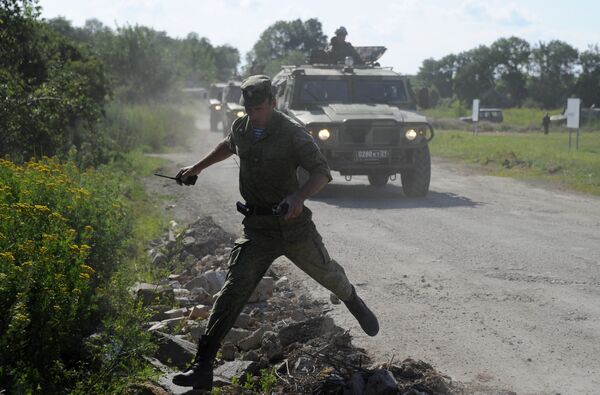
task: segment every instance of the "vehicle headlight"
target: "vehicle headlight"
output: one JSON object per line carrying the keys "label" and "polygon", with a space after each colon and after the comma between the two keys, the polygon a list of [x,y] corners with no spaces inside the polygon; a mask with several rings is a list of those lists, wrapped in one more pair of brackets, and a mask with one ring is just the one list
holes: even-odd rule
{"label": "vehicle headlight", "polygon": [[215,105],[214,109],[217,111],[221,110],[221,105]]}
{"label": "vehicle headlight", "polygon": [[243,117],[245,114],[245,112],[243,111],[237,111],[236,114],[237,117]]}
{"label": "vehicle headlight", "polygon": [[414,129],[408,129],[405,133],[405,137],[410,141],[411,141],[415,140],[418,134],[416,130]]}
{"label": "vehicle headlight", "polygon": [[325,141],[329,139],[331,135],[329,130],[325,128],[320,130],[319,129],[318,135],[319,139]]}

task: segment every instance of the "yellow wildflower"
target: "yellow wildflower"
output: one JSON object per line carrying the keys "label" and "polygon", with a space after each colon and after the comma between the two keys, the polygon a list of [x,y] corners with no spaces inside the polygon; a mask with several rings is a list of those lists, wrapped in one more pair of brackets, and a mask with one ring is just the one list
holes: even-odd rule
{"label": "yellow wildflower", "polygon": [[58,240],[58,236],[55,234],[49,234],[43,233],[42,236],[42,240],[47,241],[54,241]]}
{"label": "yellow wildflower", "polygon": [[0,254],[0,258],[2,258],[10,262],[10,263],[14,263],[15,261],[15,259],[12,253],[13,252],[1,252]]}
{"label": "yellow wildflower", "polygon": [[56,220],[62,222],[66,222],[66,220],[62,215],[57,212],[52,212],[49,217],[51,219]]}
{"label": "yellow wildflower", "polygon": [[80,273],[79,272],[79,277],[84,280],[88,280],[90,279],[90,275],[87,273],[82,273],[84,272]]}
{"label": "yellow wildflower", "polygon": [[35,209],[42,213],[47,214],[51,212],[51,211],[47,206],[43,205],[34,205]]}
{"label": "yellow wildflower", "polygon": [[80,267],[84,270],[86,270],[92,273],[95,273],[95,270],[91,267],[87,265],[83,264],[81,264]]}

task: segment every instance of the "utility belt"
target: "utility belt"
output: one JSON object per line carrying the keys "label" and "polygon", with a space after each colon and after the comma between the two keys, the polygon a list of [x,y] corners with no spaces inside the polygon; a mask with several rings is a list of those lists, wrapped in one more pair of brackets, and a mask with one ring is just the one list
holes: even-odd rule
{"label": "utility belt", "polygon": [[236,210],[245,216],[259,215],[264,216],[282,216],[286,214],[288,210],[289,206],[287,203],[280,205],[274,205],[270,207],[255,206],[251,205],[247,205],[243,203],[238,201],[236,204]]}

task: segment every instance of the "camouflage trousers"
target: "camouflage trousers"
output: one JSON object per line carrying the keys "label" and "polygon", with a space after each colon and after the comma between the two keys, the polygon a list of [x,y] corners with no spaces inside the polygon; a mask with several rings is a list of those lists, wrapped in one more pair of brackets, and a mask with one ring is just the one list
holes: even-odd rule
{"label": "camouflage trousers", "polygon": [[220,343],[232,327],[258,284],[274,260],[281,256],[285,256],[306,273],[342,300],[348,300],[352,292],[352,287],[343,269],[336,261],[331,259],[313,222],[309,208],[305,208],[299,218],[287,221],[280,217],[268,216],[249,216],[244,219],[244,236],[236,241],[228,262],[229,270],[224,284],[213,306],[205,334]]}

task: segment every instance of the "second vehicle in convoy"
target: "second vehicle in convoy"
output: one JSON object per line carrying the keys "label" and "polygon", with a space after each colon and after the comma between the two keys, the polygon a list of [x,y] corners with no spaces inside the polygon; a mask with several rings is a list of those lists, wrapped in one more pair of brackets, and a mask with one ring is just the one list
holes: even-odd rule
{"label": "second vehicle in convoy", "polygon": [[[351,58],[346,58],[345,64],[320,63],[319,57],[312,57],[312,64],[285,67],[272,79],[277,101],[277,108],[305,127],[313,137],[326,157],[331,169],[337,171],[348,179],[355,175],[366,175],[371,185],[380,187],[386,185],[389,179],[399,173],[405,195],[411,197],[422,197],[428,193],[431,174],[431,165],[428,143],[433,137],[433,129],[425,117],[415,112],[415,101],[407,79],[389,68],[380,67],[375,62],[386,48],[380,47],[356,47],[357,51],[361,54],[363,63],[359,66],[354,66]],[[300,167],[298,171],[300,178],[307,173]],[[370,59],[367,54],[376,54]]]}
{"label": "second vehicle in convoy", "polygon": [[208,96],[208,100],[210,115],[210,131],[217,131],[219,122],[221,121],[222,99],[223,91],[227,84],[223,83],[214,83],[210,85]]}
{"label": "second vehicle in convoy", "polygon": [[221,105],[222,105],[221,112],[221,117],[223,134],[226,136],[229,132],[234,120],[245,115],[245,110],[243,106],[239,104],[241,95],[241,82],[237,81],[231,81],[224,87],[223,91]]}

